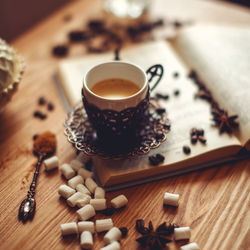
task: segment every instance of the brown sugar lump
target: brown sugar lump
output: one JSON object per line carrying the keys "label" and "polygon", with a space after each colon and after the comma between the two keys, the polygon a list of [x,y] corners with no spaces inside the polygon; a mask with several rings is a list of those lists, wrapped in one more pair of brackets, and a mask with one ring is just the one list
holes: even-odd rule
{"label": "brown sugar lump", "polygon": [[107,207],[106,203],[106,199],[92,199],[91,198],[90,203],[94,208],[97,212],[98,211],[105,210]]}
{"label": "brown sugar lump", "polygon": [[122,234],[120,230],[116,227],[113,227],[105,234],[104,239],[105,244],[110,244],[115,241],[119,241],[122,236]]}
{"label": "brown sugar lump", "polygon": [[66,163],[62,164],[62,165],[60,169],[62,174],[67,180],[70,179],[75,176],[75,171],[71,168],[69,164]]}
{"label": "brown sugar lump", "polygon": [[78,175],[74,177],[69,180],[68,181],[68,185],[74,189],[76,189],[76,186],[79,184],[83,184],[84,180],[82,177],[83,176]]}
{"label": "brown sugar lump", "polygon": [[96,220],[96,232],[102,232],[110,230],[113,226],[113,222],[111,218],[107,218],[109,219],[104,219]]}
{"label": "brown sugar lump", "polygon": [[89,219],[94,216],[95,216],[96,212],[95,214],[95,210],[93,206],[89,204],[88,204],[83,207],[77,210],[77,214],[79,219],[80,220],[84,221]]}
{"label": "brown sugar lump", "polygon": [[61,224],[61,232],[62,236],[70,235],[74,234],[78,234],[78,228],[76,222],[71,222],[69,223]]}
{"label": "brown sugar lump", "polygon": [[120,208],[124,206],[128,203],[128,200],[125,195],[120,195],[111,200],[111,205],[115,208]]}
{"label": "brown sugar lump", "polygon": [[91,193],[94,193],[96,188],[98,187],[98,186],[95,181],[91,178],[87,178],[85,182],[85,185]]}
{"label": "brown sugar lump", "polygon": [[93,245],[93,238],[92,233],[88,231],[85,231],[81,233],[80,240],[80,244],[81,248],[88,249],[92,249]]}
{"label": "brown sugar lump", "polygon": [[92,233],[92,235],[95,231],[94,230],[94,222],[90,221],[81,221],[79,222],[78,223],[78,229],[79,233],[82,233],[84,231],[88,231]]}
{"label": "brown sugar lump", "polygon": [[65,198],[66,199],[67,199],[71,196],[76,192],[75,189],[72,188],[64,184],[60,186],[58,191],[59,195]]}
{"label": "brown sugar lump", "polygon": [[174,236],[175,240],[185,240],[190,238],[191,236],[191,232],[189,227],[178,227],[180,228],[175,228],[174,231]]}

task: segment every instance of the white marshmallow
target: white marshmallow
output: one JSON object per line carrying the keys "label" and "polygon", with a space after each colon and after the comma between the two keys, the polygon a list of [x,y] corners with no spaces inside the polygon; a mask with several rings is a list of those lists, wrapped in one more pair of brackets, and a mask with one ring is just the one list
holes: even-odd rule
{"label": "white marshmallow", "polygon": [[75,159],[73,159],[70,163],[71,168],[76,171],[77,171],[81,168],[84,167],[84,164],[81,162]]}
{"label": "white marshmallow", "polygon": [[70,187],[64,184],[60,186],[58,191],[59,195],[65,198],[66,199],[67,199],[75,193],[76,191]]}
{"label": "white marshmallow", "polygon": [[119,242],[115,241],[110,244],[100,249],[101,250],[120,250],[120,246]]}
{"label": "white marshmallow", "polygon": [[80,175],[78,175],[74,177],[69,180],[68,183],[69,186],[75,189],[78,184],[83,184],[84,180],[83,179]]}
{"label": "white marshmallow", "polygon": [[78,229],[79,233],[82,233],[84,231],[88,231],[92,233],[93,235],[94,231],[94,222],[90,221],[82,221],[78,222]]}
{"label": "white marshmallow", "polygon": [[86,170],[88,169],[80,168],[78,171],[78,175],[82,176],[84,179],[88,178],[92,178],[93,176],[93,172]]}
{"label": "white marshmallow", "polygon": [[84,221],[87,220],[92,217],[95,216],[95,210],[93,206],[89,204],[85,205],[85,206],[81,208],[76,211],[79,219]]}
{"label": "white marshmallow", "polygon": [[111,200],[111,205],[115,208],[120,208],[126,205],[128,202],[127,198],[123,195],[120,195]]}
{"label": "white marshmallow", "polygon": [[76,222],[71,222],[69,223],[61,224],[61,230],[62,236],[74,234],[77,234],[78,232],[78,230]]}
{"label": "white marshmallow", "polygon": [[82,163],[86,163],[90,158],[90,157],[86,155],[87,154],[80,152],[82,153],[78,154],[78,156],[74,159],[80,161]]}
{"label": "white marshmallow", "polygon": [[193,242],[188,244],[187,244],[180,247],[181,250],[200,250],[200,249],[197,243]]}
{"label": "white marshmallow", "polygon": [[105,198],[105,190],[104,189],[100,187],[96,187],[94,194],[94,198],[96,199],[100,199]]}
{"label": "white marshmallow", "polygon": [[85,184],[88,189],[91,193],[94,193],[95,190],[98,186],[95,181],[91,178],[87,178],[85,181]]}
{"label": "white marshmallow", "polygon": [[82,184],[78,184],[76,187],[76,190],[84,194],[91,195],[90,191],[87,189],[87,187]]}
{"label": "white marshmallow", "polygon": [[49,158],[45,160],[44,161],[45,168],[48,172],[49,171],[58,167],[59,163],[58,157],[56,156],[54,156]]}
{"label": "white marshmallow", "polygon": [[113,222],[111,218],[107,219],[96,220],[96,231],[99,232],[107,231],[113,227]]}
{"label": "white marshmallow", "polygon": [[67,204],[71,207],[75,207],[77,203],[77,201],[84,198],[84,195],[82,193],[78,192],[75,193],[67,199]]}
{"label": "white marshmallow", "polygon": [[93,238],[92,234],[88,231],[83,231],[85,232],[82,232],[80,239],[80,246],[85,249],[91,249],[93,246]]}
{"label": "white marshmallow", "polygon": [[179,194],[174,194],[166,192],[165,191],[164,197],[164,201],[163,201],[165,205],[178,206],[179,200]]}
{"label": "white marshmallow", "polygon": [[175,240],[180,240],[189,239],[191,236],[191,232],[189,227],[178,227],[180,228],[175,228],[174,231],[174,236]]}
{"label": "white marshmallow", "polygon": [[105,234],[104,239],[105,244],[109,244],[115,241],[119,241],[122,235],[120,230],[116,227],[113,227]]}
{"label": "white marshmallow", "polygon": [[92,199],[91,198],[90,203],[94,208],[96,211],[100,211],[106,209],[107,207],[106,203],[106,199]]}
{"label": "white marshmallow", "polygon": [[67,180],[75,176],[75,171],[71,168],[69,164],[65,163],[63,164],[62,165],[60,169],[62,174]]}
{"label": "white marshmallow", "polygon": [[81,208],[86,205],[90,203],[91,197],[85,194],[81,194],[83,195],[83,198],[79,198],[81,199],[77,200],[76,205],[78,208]]}

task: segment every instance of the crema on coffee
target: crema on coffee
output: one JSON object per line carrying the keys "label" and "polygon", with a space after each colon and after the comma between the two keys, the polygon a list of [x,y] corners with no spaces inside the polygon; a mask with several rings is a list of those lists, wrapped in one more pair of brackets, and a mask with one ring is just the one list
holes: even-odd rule
{"label": "crema on coffee", "polygon": [[97,95],[105,98],[112,99],[119,99],[128,97],[133,95],[137,93],[140,89],[134,82],[124,79],[116,78],[109,78],[111,79],[106,79],[96,83],[91,89],[92,92]]}

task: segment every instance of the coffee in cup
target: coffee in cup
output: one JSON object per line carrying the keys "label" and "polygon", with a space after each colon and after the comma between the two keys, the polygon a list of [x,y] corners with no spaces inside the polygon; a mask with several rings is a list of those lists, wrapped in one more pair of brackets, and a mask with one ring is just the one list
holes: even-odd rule
{"label": "coffee in cup", "polygon": [[91,89],[92,92],[97,95],[108,99],[116,99],[126,98],[133,95],[137,93],[140,89],[135,83],[131,81],[126,79],[116,78],[110,78],[101,81],[95,84]]}

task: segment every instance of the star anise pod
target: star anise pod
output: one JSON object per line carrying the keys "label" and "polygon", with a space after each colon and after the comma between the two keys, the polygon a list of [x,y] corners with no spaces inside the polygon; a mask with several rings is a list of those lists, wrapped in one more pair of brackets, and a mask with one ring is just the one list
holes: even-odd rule
{"label": "star anise pod", "polygon": [[213,120],[215,123],[215,127],[216,125],[219,129],[220,133],[226,132],[230,134],[232,133],[233,129],[237,128],[239,125],[239,123],[235,120],[239,117],[237,115],[229,116],[227,112],[228,111],[226,111],[222,109],[214,108],[211,112],[213,116]]}
{"label": "star anise pod", "polygon": [[149,222],[149,226],[147,227],[144,226],[144,221],[142,220],[137,220],[136,223],[136,228],[138,232],[142,234],[143,235],[135,240],[143,247],[146,247],[153,250],[161,249],[165,247],[167,243],[171,242],[171,240],[170,239],[165,236],[172,234],[166,234],[165,225],[164,227],[162,223],[154,232],[153,226],[151,221]]}

